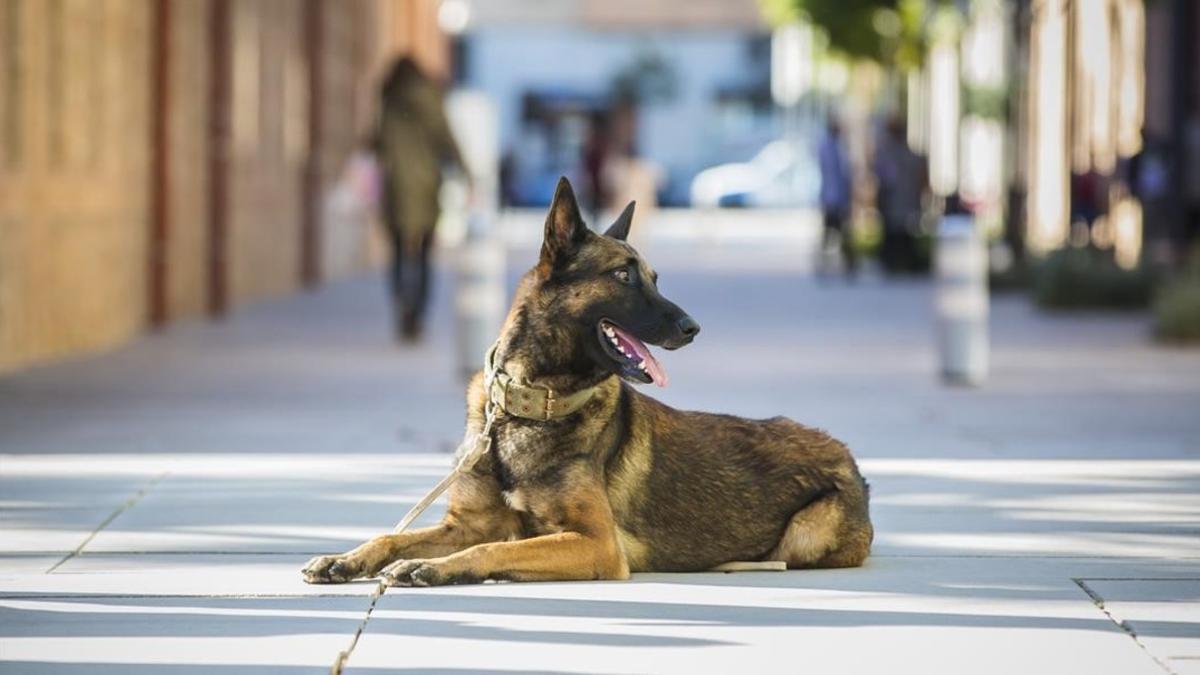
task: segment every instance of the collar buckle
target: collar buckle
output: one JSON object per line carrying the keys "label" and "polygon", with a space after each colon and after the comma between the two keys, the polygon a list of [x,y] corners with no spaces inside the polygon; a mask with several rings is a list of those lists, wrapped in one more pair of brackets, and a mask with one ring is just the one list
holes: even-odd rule
{"label": "collar buckle", "polygon": [[494,361],[496,346],[492,346],[487,355],[485,362],[485,387],[490,401],[502,412],[524,418],[544,422],[549,422],[573,413],[584,405],[597,390],[593,386],[564,397],[556,396],[554,391],[546,386],[519,383],[497,366]]}

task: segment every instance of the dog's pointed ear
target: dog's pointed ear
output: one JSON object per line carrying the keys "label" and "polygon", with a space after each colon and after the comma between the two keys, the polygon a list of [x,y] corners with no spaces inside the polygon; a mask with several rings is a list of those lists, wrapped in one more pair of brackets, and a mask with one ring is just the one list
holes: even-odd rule
{"label": "dog's pointed ear", "polygon": [[628,236],[632,222],[633,215],[635,207],[635,201],[630,201],[618,217],[605,233],[605,236],[611,237],[618,240],[625,241]]}
{"label": "dog's pointed ear", "polygon": [[582,219],[574,192],[569,182],[565,177],[560,177],[545,223],[545,230],[540,259],[540,264],[552,266],[573,252],[577,246],[585,240],[589,231]]}

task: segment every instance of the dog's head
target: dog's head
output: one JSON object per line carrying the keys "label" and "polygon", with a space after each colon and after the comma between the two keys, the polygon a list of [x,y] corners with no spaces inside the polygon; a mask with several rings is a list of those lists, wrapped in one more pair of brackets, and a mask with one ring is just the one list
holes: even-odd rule
{"label": "dog's head", "polygon": [[631,381],[667,385],[666,373],[647,347],[647,343],[673,350],[690,343],[700,330],[699,324],[677,305],[662,296],[657,287],[658,275],[626,241],[635,207],[632,201],[603,235],[592,232],[583,221],[570,183],[563,177],[559,182],[545,224],[545,231],[539,261],[534,273],[541,281],[539,291],[556,325],[571,332],[583,354],[599,368]]}

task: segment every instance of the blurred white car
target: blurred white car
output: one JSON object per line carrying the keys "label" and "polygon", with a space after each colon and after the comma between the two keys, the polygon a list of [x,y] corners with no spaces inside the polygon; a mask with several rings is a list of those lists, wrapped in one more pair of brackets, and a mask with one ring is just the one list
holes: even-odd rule
{"label": "blurred white car", "polygon": [[692,181],[690,191],[690,202],[693,207],[801,207],[815,205],[819,183],[816,165],[810,153],[798,151],[796,144],[783,140],[776,140],[765,146],[750,161],[718,165],[699,172]]}

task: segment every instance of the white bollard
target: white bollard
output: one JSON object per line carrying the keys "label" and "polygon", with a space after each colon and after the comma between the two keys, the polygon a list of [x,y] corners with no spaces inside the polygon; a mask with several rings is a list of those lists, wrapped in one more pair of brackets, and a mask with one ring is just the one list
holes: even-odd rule
{"label": "white bollard", "polygon": [[987,377],[989,344],[988,331],[989,299],[987,285],[987,266],[986,247],[973,219],[970,215],[954,214],[944,216],[939,225],[936,246],[936,299],[940,362],[943,379],[952,384],[981,385]]}
{"label": "white bollard", "polygon": [[489,97],[478,92],[460,90],[453,93],[447,101],[447,115],[473,184],[473,193],[465,206],[465,221],[456,256],[457,284],[455,302],[459,370],[465,379],[481,369],[484,355],[498,334],[505,312],[505,247],[497,227],[499,149],[497,112]]}
{"label": "white bollard", "polygon": [[505,311],[505,250],[502,242],[484,214],[477,211],[468,216],[466,236],[459,248],[457,262],[458,278],[456,298],[456,307],[460,373],[467,380],[482,368],[483,358],[498,334]]}

